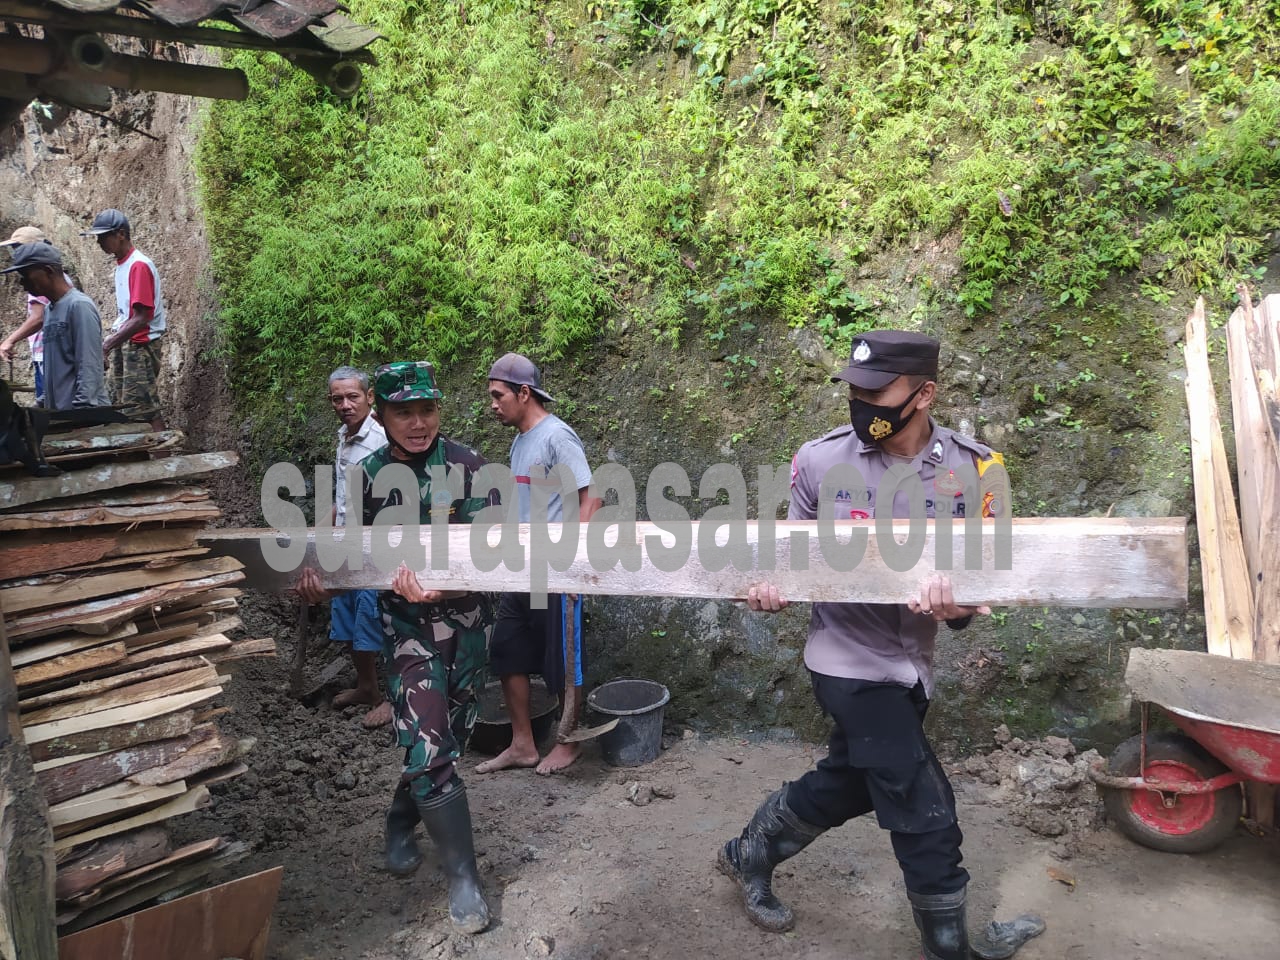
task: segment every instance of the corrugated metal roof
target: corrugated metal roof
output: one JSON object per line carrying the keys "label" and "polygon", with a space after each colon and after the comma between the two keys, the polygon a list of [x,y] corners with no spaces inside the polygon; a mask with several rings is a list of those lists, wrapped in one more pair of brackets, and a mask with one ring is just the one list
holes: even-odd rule
{"label": "corrugated metal roof", "polygon": [[355,23],[343,14],[341,5],[335,0],[186,0],[42,0],[44,6],[57,7],[80,14],[117,14],[128,11],[174,27],[189,27],[208,20],[219,20],[231,23],[264,39],[277,42],[292,38],[292,42],[315,46],[321,51],[345,54],[364,49],[380,36],[376,29]]}

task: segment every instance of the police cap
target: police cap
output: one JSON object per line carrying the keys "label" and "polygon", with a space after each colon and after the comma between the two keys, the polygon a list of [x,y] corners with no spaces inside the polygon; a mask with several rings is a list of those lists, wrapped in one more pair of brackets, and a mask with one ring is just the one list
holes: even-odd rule
{"label": "police cap", "polygon": [[936,378],[940,345],[937,339],[919,333],[897,330],[872,330],[854,337],[848,366],[832,378],[833,382],[844,381],[862,389],[879,391],[901,375],[924,375]]}

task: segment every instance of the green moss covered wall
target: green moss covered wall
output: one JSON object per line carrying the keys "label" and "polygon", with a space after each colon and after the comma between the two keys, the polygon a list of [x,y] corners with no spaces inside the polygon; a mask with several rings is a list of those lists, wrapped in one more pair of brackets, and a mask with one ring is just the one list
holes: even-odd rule
{"label": "green moss covered wall", "polygon": [[[875,326],[918,327],[945,338],[943,418],[1007,452],[1020,515],[1191,513],[1179,339],[1190,300],[1203,291],[1222,321],[1238,281],[1267,284],[1280,216],[1280,3],[1063,0],[1057,3],[792,0],[411,3],[353,0],[353,16],[385,33],[357,98],[339,102],[305,75],[269,58],[232,57],[251,76],[252,98],[211,108],[198,152],[220,306],[219,339],[258,467],[282,458],[304,463],[327,458],[332,426],[322,383],[334,365],[430,357],[448,389],[446,429],[502,460],[510,438],[487,418],[482,376],[495,355],[516,348],[543,362],[564,417],[579,428],[593,462],[619,461],[639,476],[672,459],[696,478],[709,463],[785,464],[800,443],[841,422],[845,406],[828,379],[855,332]],[[1017,731],[1106,738],[1128,715],[1118,680],[1130,644],[1202,644],[1195,606],[1188,615],[1007,611],[945,644],[943,716],[957,743],[980,740],[1002,719]],[[760,622],[727,605],[601,600],[592,616],[598,676],[640,672],[673,683],[672,715],[715,726],[817,729],[799,657],[804,615]]]}

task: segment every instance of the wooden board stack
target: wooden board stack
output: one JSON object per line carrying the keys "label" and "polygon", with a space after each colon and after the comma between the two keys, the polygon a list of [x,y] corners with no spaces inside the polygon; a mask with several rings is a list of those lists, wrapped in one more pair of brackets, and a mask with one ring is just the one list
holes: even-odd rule
{"label": "wooden board stack", "polygon": [[66,471],[56,477],[34,478],[15,466],[0,467],[0,593],[23,730],[48,807],[57,864],[58,923],[63,931],[82,928],[156,898],[189,890],[217,866],[244,853],[219,837],[174,849],[165,822],[210,803],[209,785],[246,771],[240,759],[253,743],[225,736],[214,721],[229,664],[244,658],[275,655],[271,639],[230,639],[242,626],[237,614],[241,563],[211,556],[195,539],[207,522],[221,515],[206,490],[185,480],[230,466],[238,459],[229,452],[145,458],[182,440],[176,431],[153,432],[134,423],[52,432],[43,442],[45,456]]}
{"label": "wooden board stack", "polygon": [[[1236,474],[1234,481],[1228,466],[1208,360],[1204,300],[1198,300],[1186,328],[1187,395],[1190,417],[1193,465],[1208,652],[1225,656],[1280,663],[1280,402],[1277,398],[1277,365],[1280,361],[1280,295],[1270,295],[1255,309],[1246,286],[1239,287],[1240,306],[1231,316],[1226,327],[1232,418],[1235,436]],[[1274,789],[1255,784],[1250,791],[1252,814],[1257,821],[1268,826],[1274,822]],[[1232,492],[1239,490],[1239,512]]]}

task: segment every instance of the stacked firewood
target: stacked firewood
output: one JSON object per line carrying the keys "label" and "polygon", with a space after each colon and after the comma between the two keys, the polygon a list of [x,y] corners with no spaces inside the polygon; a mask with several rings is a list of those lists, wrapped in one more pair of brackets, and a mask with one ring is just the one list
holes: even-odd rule
{"label": "stacked firewood", "polygon": [[197,887],[205,874],[245,852],[221,837],[174,848],[165,821],[209,804],[209,786],[246,771],[240,759],[253,743],[222,734],[215,721],[229,663],[248,657],[275,655],[271,639],[230,639],[243,628],[237,615],[241,564],[232,558],[210,558],[196,536],[220,512],[206,491],[188,479],[233,465],[234,453],[150,456],[181,444],[181,434],[123,423],[52,432],[43,441],[44,455],[62,474],[32,477],[17,466],[0,468],[0,594],[24,736],[47,804],[54,838],[59,927],[76,930],[142,904]]}
{"label": "stacked firewood", "polygon": [[[1277,369],[1280,362],[1280,295],[1271,295],[1255,308],[1246,287],[1239,287],[1240,304],[1225,325],[1236,458],[1235,477],[1229,468],[1209,366],[1204,300],[1198,301],[1186,327],[1187,396],[1190,418],[1192,454],[1208,652],[1236,658],[1280,663],[1280,400],[1277,395]],[[1249,790],[1253,819],[1267,825],[1274,821],[1274,789],[1255,784]]]}

